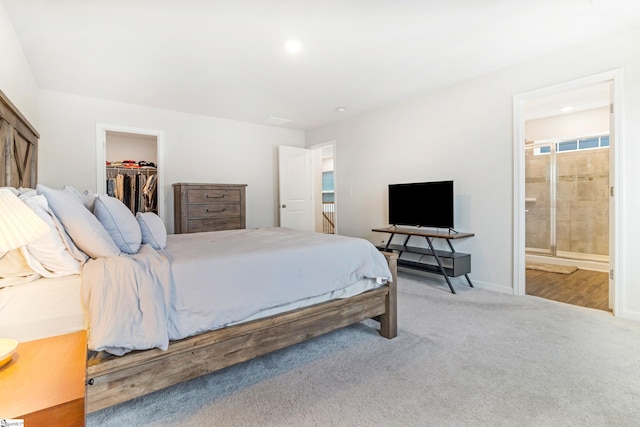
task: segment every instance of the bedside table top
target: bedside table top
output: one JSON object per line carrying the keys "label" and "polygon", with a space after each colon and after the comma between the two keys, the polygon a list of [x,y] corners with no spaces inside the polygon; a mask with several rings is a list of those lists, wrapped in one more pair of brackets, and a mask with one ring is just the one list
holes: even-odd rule
{"label": "bedside table top", "polygon": [[11,362],[0,370],[0,418],[21,418],[29,414],[80,399],[84,409],[87,343],[85,330],[77,332],[19,343]]}

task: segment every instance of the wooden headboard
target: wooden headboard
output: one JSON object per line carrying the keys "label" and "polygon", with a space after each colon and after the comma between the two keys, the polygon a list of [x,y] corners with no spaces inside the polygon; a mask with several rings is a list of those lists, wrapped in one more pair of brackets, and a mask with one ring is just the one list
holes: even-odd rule
{"label": "wooden headboard", "polygon": [[0,93],[0,186],[23,187],[35,188],[37,181],[37,165],[39,133],[35,129],[16,107],[11,102],[1,90]]}

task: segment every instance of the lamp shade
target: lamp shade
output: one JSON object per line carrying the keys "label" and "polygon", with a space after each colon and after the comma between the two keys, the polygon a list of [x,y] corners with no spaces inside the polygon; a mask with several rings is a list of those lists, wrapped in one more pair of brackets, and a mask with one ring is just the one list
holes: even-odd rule
{"label": "lamp shade", "polygon": [[13,249],[21,247],[42,237],[49,231],[49,226],[41,219],[24,203],[14,194],[10,191],[6,189],[0,189],[0,255]]}

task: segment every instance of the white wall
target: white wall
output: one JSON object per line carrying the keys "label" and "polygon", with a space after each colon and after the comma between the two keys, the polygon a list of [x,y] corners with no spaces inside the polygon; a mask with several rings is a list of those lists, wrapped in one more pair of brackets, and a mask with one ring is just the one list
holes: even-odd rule
{"label": "white wall", "polygon": [[306,146],[333,139],[337,141],[337,168],[341,234],[365,237],[377,243],[384,236],[371,233],[370,228],[387,224],[387,183],[455,179],[456,228],[476,233],[475,237],[461,241],[455,246],[459,250],[472,253],[472,278],[476,284],[492,289],[512,291],[513,225],[513,128],[512,107],[514,95],[624,66],[624,133],[618,137],[624,140],[623,164],[619,168],[622,183],[619,193],[624,199],[621,228],[623,232],[622,252],[623,264],[627,266],[617,277],[624,294],[623,316],[640,320],[640,271],[634,267],[640,255],[640,202],[636,184],[640,182],[640,169],[635,165],[640,156],[640,56],[640,29],[636,29],[508,68],[392,106],[307,132]]}
{"label": "white wall", "polygon": [[165,222],[169,231],[173,232],[173,192],[171,184],[176,182],[229,183],[247,184],[247,228],[277,225],[277,145],[304,147],[304,132],[183,113],[46,91],[39,91],[39,108],[41,141],[40,148],[40,183],[57,188],[69,184],[81,190],[96,191],[96,123],[160,130],[165,132],[165,185],[163,189],[165,200]]}
{"label": "white wall", "polygon": [[601,107],[601,108],[537,119],[526,121],[525,126],[525,135],[527,141],[538,141],[552,139],[561,139],[595,135],[601,133],[609,133],[610,121],[609,107]]}
{"label": "white wall", "polygon": [[130,134],[130,133],[106,131],[106,161],[112,161],[133,160],[138,162],[143,160],[149,162],[157,163],[157,137],[150,135]]}
{"label": "white wall", "polygon": [[37,128],[38,121],[37,112],[37,86],[32,72],[19,42],[12,23],[10,20],[5,8],[4,3],[0,0],[0,88],[14,105],[18,108],[31,124]]}

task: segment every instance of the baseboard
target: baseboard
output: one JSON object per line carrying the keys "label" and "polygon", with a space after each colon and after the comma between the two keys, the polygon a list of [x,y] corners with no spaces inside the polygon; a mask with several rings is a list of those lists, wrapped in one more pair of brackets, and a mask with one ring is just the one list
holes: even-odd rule
{"label": "baseboard", "polygon": [[475,287],[491,291],[512,295],[514,295],[514,289],[511,287],[488,282],[481,281],[475,280],[472,277],[472,281]]}
{"label": "baseboard", "polygon": [[640,322],[640,312],[632,310],[623,310],[621,315],[615,317],[619,317],[628,320],[636,321]]}
{"label": "baseboard", "polygon": [[[511,287],[482,281],[475,280],[471,274],[470,278],[475,288],[488,290],[501,293],[513,295],[515,290]],[[442,275],[434,273],[413,269],[406,267],[398,266],[398,271],[410,274],[416,276],[421,276],[427,278],[436,278],[442,281],[445,287],[447,286]],[[459,276],[450,278],[455,289],[459,286],[469,287],[469,286],[464,276]]]}

